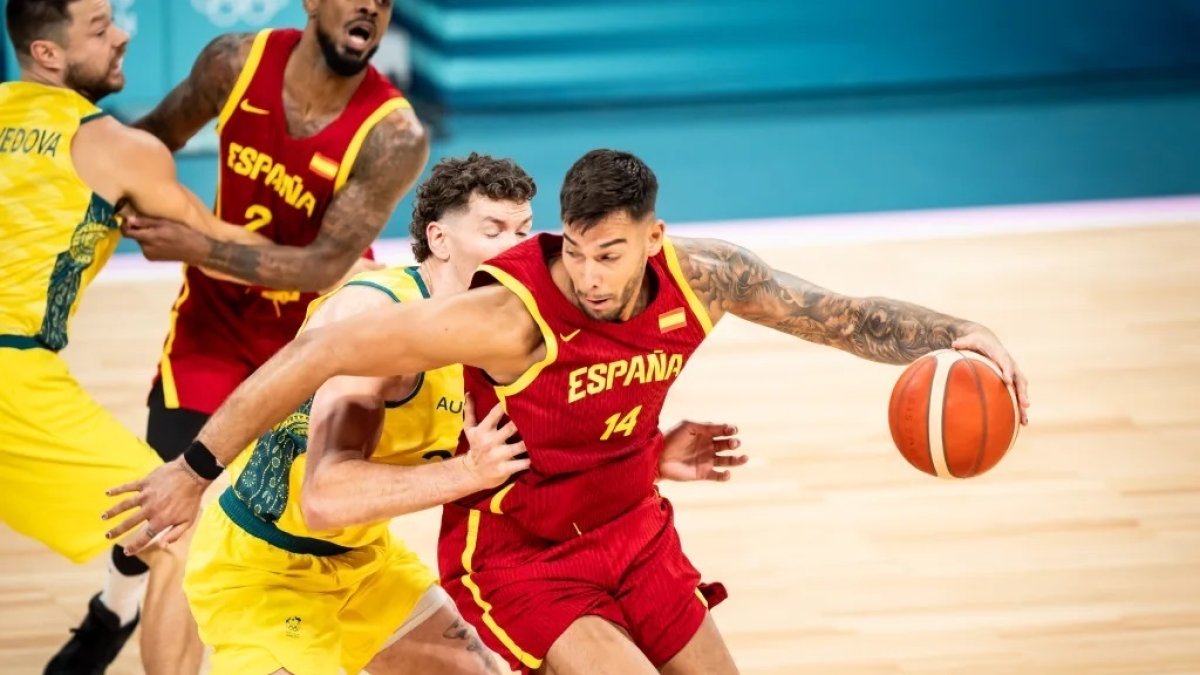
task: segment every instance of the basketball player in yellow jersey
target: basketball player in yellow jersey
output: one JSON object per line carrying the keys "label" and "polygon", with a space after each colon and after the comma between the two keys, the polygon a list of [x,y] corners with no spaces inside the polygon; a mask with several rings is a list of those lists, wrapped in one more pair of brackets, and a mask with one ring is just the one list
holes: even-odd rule
{"label": "basketball player in yellow jersey", "polygon": [[[498,407],[477,426],[469,402],[464,402],[461,367],[451,366],[420,374],[390,378],[336,378],[324,384],[312,398],[230,464],[231,487],[205,511],[192,544],[185,587],[204,642],[213,647],[213,673],[246,675],[356,673],[365,666],[374,675],[393,673],[496,673],[496,662],[435,581],[436,575],[388,533],[387,519],[434,506],[498,484],[527,465],[521,443],[505,444],[513,427],[497,429]],[[411,228],[419,266],[364,273],[311,305],[306,330],[389,305],[452,295],[465,289],[477,264],[524,238],[530,227],[534,183],[514,162],[474,155],[440,162],[418,192]],[[695,471],[698,462],[740,464],[745,458],[715,458],[716,452],[736,446],[729,427],[686,423],[669,435],[662,473],[670,479],[721,478],[725,472]],[[463,427],[472,446],[467,454],[451,459]],[[182,461],[156,473],[161,477],[187,471]],[[186,480],[171,494],[186,495],[195,482]]]}
{"label": "basketball player in yellow jersey", "polygon": [[[496,673],[494,661],[436,584],[436,575],[388,531],[389,518],[431,507],[509,475],[502,470],[524,446],[506,444],[493,419],[468,457],[449,462],[464,426],[462,367],[452,366],[416,375],[393,378],[343,378],[330,382],[284,422],[272,429],[230,466],[230,487],[204,511],[191,546],[185,589],[203,641],[212,648],[213,674],[264,675],[281,672],[303,675],[357,673],[365,667],[372,673]],[[418,193],[415,213],[432,213],[439,255],[421,256],[421,267],[399,267],[360,274],[339,289],[312,302],[304,330],[397,302],[407,303],[464,289],[470,269],[525,237],[530,227],[534,181],[514,163],[474,154],[465,160],[442,160]]]}
{"label": "basketball player in yellow jersey", "polygon": [[[98,515],[112,503],[103,493],[115,481],[140,476],[160,463],[157,455],[94,402],[70,374],[57,352],[68,344],[68,324],[85,289],[109,257],[119,237],[115,205],[126,201],[141,211],[178,220],[216,236],[236,235],[243,230],[217,222],[199,200],[176,182],[173,161],[166,147],[148,134],[130,129],[103,114],[95,102],[124,85],[121,63],[129,36],[113,24],[108,0],[8,0],[6,22],[21,68],[21,80],[0,84],[0,302],[0,370],[7,377],[0,391],[0,520],[76,562],[85,561],[113,546]],[[142,635],[142,654],[147,674],[195,672],[201,655],[181,589],[182,554],[170,548],[144,553],[152,571],[146,602],[147,625]],[[83,672],[64,660],[55,660],[47,673],[93,672],[94,662]],[[106,628],[128,636],[134,621]]]}
{"label": "basketball player in yellow jersey", "polygon": [[[200,52],[188,76],[134,126],[152,133],[173,150],[181,147],[213,119],[220,139],[215,214],[270,238],[264,245],[247,246],[220,240],[173,221],[136,216],[125,220],[123,234],[139,243],[147,259],[184,261],[184,282],[174,307],[153,386],[149,386],[146,440],[166,462],[180,455],[212,411],[239,382],[295,335],[315,294],[338,286],[355,271],[382,267],[364,256],[402,197],[417,181],[428,159],[428,139],[409,104],[370,63],[389,26],[393,2],[379,0],[291,0],[308,15],[303,30],[272,29],[253,34],[221,34]],[[148,570],[140,562],[114,551],[108,587],[135,588]],[[69,652],[90,633],[97,651],[115,654],[122,641],[114,635],[106,647],[99,632],[78,632],[62,649]],[[87,625],[97,625],[111,606],[106,602],[89,605]],[[255,164],[253,171],[239,165],[237,157]],[[223,281],[251,281],[251,288]],[[131,593],[115,598],[122,606]]]}

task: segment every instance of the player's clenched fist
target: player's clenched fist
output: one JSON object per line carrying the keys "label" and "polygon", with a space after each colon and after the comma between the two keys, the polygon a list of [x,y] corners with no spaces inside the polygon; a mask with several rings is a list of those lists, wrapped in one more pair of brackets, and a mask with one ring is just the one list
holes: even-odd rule
{"label": "player's clenched fist", "polygon": [[530,467],[530,459],[517,457],[527,452],[523,441],[507,442],[517,431],[516,426],[511,421],[498,427],[503,414],[500,404],[495,405],[483,420],[477,423],[472,398],[465,397],[463,431],[469,443],[469,451],[464,457],[463,465],[479,484],[480,489],[495,487],[505,482],[512,474]]}

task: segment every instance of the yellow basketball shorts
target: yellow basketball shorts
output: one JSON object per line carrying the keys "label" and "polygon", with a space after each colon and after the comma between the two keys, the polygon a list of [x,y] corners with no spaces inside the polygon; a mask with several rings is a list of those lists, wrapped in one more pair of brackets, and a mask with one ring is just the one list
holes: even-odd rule
{"label": "yellow basketball shorts", "polygon": [[0,387],[0,519],[18,532],[34,538],[75,562],[84,562],[113,545],[103,534],[115,524],[100,520],[100,514],[119,500],[105,496],[106,489],[141,478],[162,463],[156,453],[93,400],[70,374],[64,361],[55,353],[41,348],[21,349],[0,346],[0,372],[4,380]]}
{"label": "yellow basketball shorts", "polygon": [[212,648],[212,675],[267,675],[282,668],[295,675],[333,675],[360,672],[403,624],[423,594],[436,583],[435,574],[389,534],[376,543],[336,555],[324,556],[287,552],[244,531],[214,501],[205,508],[192,541],[183,585],[203,642]]}

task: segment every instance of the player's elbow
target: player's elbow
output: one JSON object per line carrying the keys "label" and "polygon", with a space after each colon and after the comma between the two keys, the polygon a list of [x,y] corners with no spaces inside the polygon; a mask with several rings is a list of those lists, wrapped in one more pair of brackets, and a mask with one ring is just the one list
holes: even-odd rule
{"label": "player's elbow", "polygon": [[313,260],[310,269],[310,273],[302,285],[307,287],[300,290],[312,292],[328,292],[341,282],[344,275],[348,274],[354,263],[346,264],[342,260],[331,261],[327,256],[319,256]]}
{"label": "player's elbow", "polygon": [[305,477],[300,490],[300,510],[306,526],[313,531],[326,531],[348,527],[354,523],[348,520],[344,501],[347,484],[343,481],[339,487],[337,477],[328,475],[330,472],[337,473],[337,465],[325,463],[320,470],[311,475]]}
{"label": "player's elbow", "polygon": [[422,167],[430,152],[430,140],[428,132],[415,116],[411,116],[406,120],[407,124],[404,125],[404,133],[398,135],[393,144],[393,152],[404,152],[409,156],[422,159]]}
{"label": "player's elbow", "polygon": [[307,528],[315,532],[332,530],[344,526],[335,515],[336,511],[333,507],[333,501],[324,489],[312,481],[305,481],[301,491],[300,501],[301,513]]}

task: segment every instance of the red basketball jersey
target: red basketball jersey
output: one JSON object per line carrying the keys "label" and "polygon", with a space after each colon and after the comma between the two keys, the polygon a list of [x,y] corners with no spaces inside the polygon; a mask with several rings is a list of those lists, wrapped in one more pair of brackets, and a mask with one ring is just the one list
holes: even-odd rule
{"label": "red basketball jersey", "polygon": [[[488,261],[475,275],[474,287],[498,282],[519,296],[539,326],[546,344],[546,357],[510,385],[497,386],[478,368],[464,368],[466,390],[474,399],[477,410],[486,411],[500,400],[508,417],[515,422],[531,458],[531,468],[498,489],[466,498],[461,505],[511,516],[529,532],[549,540],[562,541],[605,524],[652,493],[662,441],[658,418],[667,392],[712,325],[706,311],[682,276],[673,246],[667,240],[661,252],[649,260],[646,273],[656,293],[642,313],[623,323],[592,320],[567,298],[552,279],[549,264],[561,255],[562,236],[542,234]],[[468,449],[463,438],[458,452]]]}
{"label": "red basketball jersey", "polygon": [[[221,219],[251,229],[281,244],[301,247],[310,244],[318,234],[327,207],[345,183],[363,143],[372,128],[394,110],[409,106],[399,91],[373,67],[368,67],[364,78],[340,115],[312,136],[298,138],[289,134],[283,102],[284,72],[289,59],[302,34],[298,30],[264,30],[257,35],[246,62],[221,113],[217,127],[220,143],[216,213]],[[178,402],[171,373],[171,353],[197,352],[208,356],[232,358],[256,368],[295,336],[304,319],[308,303],[317,296],[288,289],[269,289],[215,280],[194,268],[187,268],[161,367],[169,407]]]}

